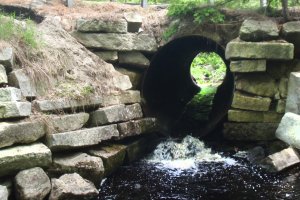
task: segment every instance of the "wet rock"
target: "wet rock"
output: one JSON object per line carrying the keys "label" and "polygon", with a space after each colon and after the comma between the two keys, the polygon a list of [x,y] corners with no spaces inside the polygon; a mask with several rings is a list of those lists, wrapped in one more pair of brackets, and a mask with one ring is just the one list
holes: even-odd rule
{"label": "wet rock", "polygon": [[279,36],[279,31],[276,23],[270,20],[260,21],[248,19],[244,21],[240,29],[240,38],[245,41],[254,41],[252,42],[259,41],[263,41],[277,39]]}
{"label": "wet rock", "polygon": [[224,123],[224,128],[223,130],[224,138],[228,140],[247,141],[259,141],[274,140],[275,138],[275,132],[278,127],[279,123]]}
{"label": "wet rock", "polygon": [[41,143],[37,143],[35,144],[18,146],[14,147],[12,147],[0,150],[0,176],[8,175],[20,170],[26,169],[34,167],[46,167],[50,165],[52,161],[52,155],[50,149],[43,144]]}
{"label": "wet rock", "polygon": [[3,65],[0,64],[0,84],[7,84],[8,82],[7,73],[6,75],[6,70]]}
{"label": "wet rock", "polygon": [[123,66],[130,66],[140,68],[148,68],[150,64],[150,62],[143,54],[139,52],[132,51],[130,52],[119,52],[118,54],[119,60],[119,64]]}
{"label": "wet rock", "polygon": [[129,13],[125,13],[124,16],[124,17],[128,24],[128,32],[139,32],[140,27],[141,29],[142,23],[142,16],[137,13],[133,12]]}
{"label": "wet rock", "polygon": [[264,148],[263,148],[259,146],[255,147],[254,148],[247,151],[247,160],[251,163],[257,163],[263,159],[264,157],[265,159],[265,153]]}
{"label": "wet rock", "polygon": [[89,153],[94,156],[97,156],[101,158],[103,162],[105,170],[105,176],[107,176],[109,175],[122,165],[124,162],[126,151],[126,146],[119,144],[111,144],[111,145],[99,147],[96,147],[89,150]]}
{"label": "wet rock", "polygon": [[31,113],[31,103],[27,102],[0,102],[0,119],[15,118],[19,118],[28,117]]}
{"label": "wet rock", "polygon": [[[257,59],[278,60],[289,60],[293,59],[294,55],[294,45],[290,43],[280,41],[264,42],[248,42],[238,41],[234,40],[227,44],[225,53],[226,55],[226,59]],[[243,49],[243,51],[240,50]]]}
{"label": "wet rock", "polygon": [[231,106],[234,108],[242,109],[246,110],[261,111],[268,111],[271,103],[271,99],[270,98],[256,97],[244,95],[238,92],[235,92],[234,95],[233,101]]}
{"label": "wet rock", "polygon": [[12,69],[14,65],[14,56],[13,49],[10,47],[2,47],[0,51],[0,64],[1,64],[6,68],[7,72],[13,71],[12,70]]}
{"label": "wet rock", "polygon": [[281,119],[283,115],[275,112],[270,111],[268,112],[247,111],[238,110],[229,110],[228,113],[228,120],[234,122],[262,122],[269,123],[267,122],[274,123],[280,122]]}
{"label": "wet rock", "polygon": [[8,200],[9,194],[6,186],[0,185],[0,199],[3,200]]}
{"label": "wet rock", "polygon": [[132,89],[140,89],[141,87],[143,75],[143,73],[132,69],[119,68],[115,68],[117,71],[123,74],[128,76],[132,84]]}
{"label": "wet rock", "polygon": [[14,144],[20,144],[31,143],[36,141],[45,135],[45,132],[44,123],[36,121],[31,121],[33,122],[19,122],[15,123],[1,122],[0,125],[0,148],[10,146]]}
{"label": "wet rock", "polygon": [[15,188],[17,199],[27,200],[42,199],[43,199],[50,193],[51,187],[50,179],[49,178],[42,168],[38,167],[37,167],[29,169],[25,170],[24,170],[18,173],[15,178]]}
{"label": "wet rock", "polygon": [[266,70],[266,60],[243,60],[239,61],[231,61],[230,66],[230,70],[233,72],[247,73],[248,72],[265,72]]}
{"label": "wet rock", "polygon": [[72,173],[74,174],[67,174],[62,176],[58,179],[51,179],[52,185],[52,189],[50,195],[49,200],[87,200],[91,199],[92,200],[97,198],[98,192],[94,184],[84,179],[79,175],[76,173]]}
{"label": "wet rock", "polygon": [[286,103],[286,112],[291,112],[296,114],[300,114],[300,72],[292,72],[290,75],[290,76],[288,84],[288,93]]}
{"label": "wet rock", "polygon": [[114,63],[118,61],[118,52],[116,51],[102,51],[100,52],[94,52],[95,54],[103,60],[110,63]]}
{"label": "wet rock", "polygon": [[17,88],[11,87],[7,87],[5,88],[0,88],[0,102],[16,101],[20,101],[22,99],[21,90]]}
{"label": "wet rock", "polygon": [[279,113],[283,113],[281,114],[285,113],[286,101],[286,100],[281,99],[277,101],[276,104],[276,112]]}
{"label": "wet rock", "polygon": [[89,118],[89,114],[87,113],[76,113],[78,114],[62,115],[47,115],[46,118],[47,124],[46,122],[47,132],[50,134],[52,134],[64,132],[77,130],[81,128],[85,125]]}
{"label": "wet rock", "polygon": [[36,97],[37,93],[35,85],[28,76],[23,69],[18,69],[20,70],[15,70],[9,74],[8,79],[9,85],[19,88],[20,88],[21,91],[23,96],[30,98]]}
{"label": "wet rock", "polygon": [[74,131],[62,133],[52,134],[48,134],[46,137],[46,143],[49,148],[53,151],[57,151],[62,150],[80,148],[95,145],[103,141],[119,136],[119,133],[117,129],[117,125],[107,125],[109,126],[105,126]]}
{"label": "wet rock", "polygon": [[119,51],[136,51],[153,52],[157,51],[157,44],[155,38],[145,34],[134,34],[130,33],[124,34],[118,34],[114,33],[106,34],[86,34],[77,32],[72,35],[81,43],[86,47],[96,49],[106,50]]}
{"label": "wet rock", "polygon": [[270,155],[261,162],[262,166],[263,167],[272,172],[278,172],[283,170],[296,164],[300,163],[300,157],[297,151],[291,147]]}
{"label": "wet rock", "polygon": [[54,173],[60,175],[68,173],[77,173],[84,178],[89,180],[95,183],[95,184],[99,184],[104,173],[104,168],[103,163],[101,158],[93,156],[91,156],[85,153],[67,153],[67,154],[55,156],[53,158],[53,163],[49,170],[50,173]]}
{"label": "wet rock", "polygon": [[116,21],[110,20],[92,19],[78,19],[76,23],[77,29],[78,31],[82,32],[86,32],[97,33],[95,32],[102,33],[126,33],[127,31],[127,24],[126,20],[122,19]]}

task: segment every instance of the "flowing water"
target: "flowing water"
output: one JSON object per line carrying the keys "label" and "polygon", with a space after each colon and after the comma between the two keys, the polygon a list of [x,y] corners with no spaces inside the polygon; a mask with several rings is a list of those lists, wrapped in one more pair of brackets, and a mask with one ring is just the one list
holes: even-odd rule
{"label": "flowing water", "polygon": [[205,147],[204,143],[197,139],[187,135],[181,142],[168,140],[159,144],[153,153],[148,156],[144,159],[134,163],[129,166],[124,166],[111,176],[103,180],[100,189],[99,199],[108,200],[130,200],[172,199],[181,200],[244,200],[282,200],[280,199],[295,200],[300,199],[300,174],[291,172],[278,175],[268,173],[255,166],[251,166],[245,159],[238,158],[231,155],[226,156],[221,153],[214,152],[209,148]]}

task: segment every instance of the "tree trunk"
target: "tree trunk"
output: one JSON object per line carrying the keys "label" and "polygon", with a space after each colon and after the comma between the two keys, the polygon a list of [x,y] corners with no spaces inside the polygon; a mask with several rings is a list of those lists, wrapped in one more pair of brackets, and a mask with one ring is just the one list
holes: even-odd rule
{"label": "tree trunk", "polygon": [[281,0],[282,8],[282,13],[285,20],[288,20],[289,18],[288,4],[288,0]]}

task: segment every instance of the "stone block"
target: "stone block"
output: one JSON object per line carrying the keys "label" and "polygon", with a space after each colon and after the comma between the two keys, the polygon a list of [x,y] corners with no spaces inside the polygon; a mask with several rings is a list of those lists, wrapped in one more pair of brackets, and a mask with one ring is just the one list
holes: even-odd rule
{"label": "stone block", "polygon": [[126,151],[126,147],[125,145],[117,144],[113,144],[109,145],[100,147],[95,147],[89,150],[89,154],[96,156],[101,158],[103,162],[105,170],[105,176],[107,176],[109,175],[118,169],[124,162]]}
{"label": "stone block", "polygon": [[115,68],[117,71],[123,74],[128,76],[132,84],[132,89],[138,89],[138,91],[141,87],[143,75],[143,73],[135,70],[133,69],[128,69],[117,67],[119,68]]}
{"label": "stone block", "polygon": [[0,102],[0,119],[14,118],[18,118],[27,117],[31,114],[31,103],[27,102]]}
{"label": "stone block", "polygon": [[5,88],[0,88],[0,102],[18,101],[20,101],[22,98],[21,90],[17,88],[11,87],[7,87]]}
{"label": "stone block", "polygon": [[132,34],[134,33],[120,34],[113,33],[107,34],[97,34],[93,33],[87,34],[77,32],[72,35],[81,43],[86,47],[89,48],[105,50],[118,51],[135,51],[152,52],[156,52],[158,46],[154,37],[152,37],[146,34]]}
{"label": "stone block", "polygon": [[9,195],[8,190],[6,186],[0,185],[0,199],[3,200],[8,200]]}
{"label": "stone block", "polygon": [[43,144],[41,143],[34,143],[36,144],[18,146],[14,147],[10,147],[5,149],[0,150],[0,177],[6,175],[12,174],[18,171],[34,167],[47,167],[51,164],[52,160],[52,155],[50,149]]}
{"label": "stone block", "polygon": [[20,70],[15,70],[9,74],[8,79],[9,85],[19,88],[20,88],[21,91],[23,96],[31,98],[36,96],[37,94],[36,88],[35,85],[23,69],[18,69]]}
{"label": "stone block", "polygon": [[300,114],[300,72],[292,72],[290,75],[290,77],[288,83],[288,90],[286,104],[286,112],[291,112],[296,114]]}
{"label": "stone block", "polygon": [[95,184],[99,184],[104,174],[104,168],[103,163],[101,158],[93,156],[91,156],[85,153],[67,153],[67,154],[55,156],[53,158],[53,163],[51,167],[47,170],[51,173],[52,173],[60,175],[70,173],[77,173],[84,178],[89,180],[95,183]]}
{"label": "stone block", "polygon": [[77,114],[63,115],[47,115],[46,118],[47,123],[46,124],[47,132],[48,134],[52,134],[64,132],[77,130],[82,128],[85,125],[89,118],[89,114],[87,113],[75,113]]}
{"label": "stone block", "polygon": [[52,189],[50,195],[49,200],[89,200],[97,199],[98,193],[98,191],[94,184],[87,180],[82,178],[79,174],[75,173],[71,174],[66,174],[62,176],[58,179],[54,179],[56,178],[51,179],[52,185]]}
{"label": "stone block", "polygon": [[1,64],[6,68],[7,72],[8,72],[12,71],[14,64],[14,57],[13,48],[11,47],[2,47],[0,50],[0,64]]}
{"label": "stone block", "polygon": [[280,122],[281,119],[283,115],[275,112],[262,112],[252,111],[234,110],[229,110],[228,113],[228,121],[237,122],[254,122],[275,123]]}
{"label": "stone block", "polygon": [[119,133],[117,129],[117,125],[108,125],[110,126],[105,126],[81,130],[62,133],[52,134],[48,134],[46,137],[46,143],[49,148],[53,151],[57,151],[62,150],[80,148],[94,145],[98,144],[103,141],[110,139],[113,137],[118,137]]}
{"label": "stone block", "polygon": [[282,99],[278,99],[280,100],[277,100],[276,105],[276,112],[279,113],[283,113],[281,114],[285,113],[286,104],[286,100]]}
{"label": "stone block", "polygon": [[34,121],[30,122],[19,122],[15,123],[9,122],[1,122],[0,125],[0,148],[10,146],[14,144],[22,144],[31,143],[36,141],[45,135],[45,130],[44,123],[37,121]]}
{"label": "stone block", "polygon": [[7,84],[8,82],[8,80],[5,67],[4,66],[0,64],[0,84]]}
{"label": "stone block", "polygon": [[282,28],[282,32],[283,38],[289,42],[294,44],[295,48],[295,57],[298,57],[299,59],[300,47],[299,49],[300,43],[299,39],[300,35],[300,22],[298,21],[290,21],[292,22],[288,22],[284,24],[283,24]]}
{"label": "stone block", "polygon": [[110,20],[92,19],[78,19],[76,23],[77,32],[78,31],[82,32],[99,33],[126,33],[127,31],[127,24],[126,20],[122,19],[113,21],[114,20]]}
{"label": "stone block", "polygon": [[231,60],[239,59],[237,60],[244,59],[257,59],[278,60],[290,60],[294,58],[294,46],[293,44],[282,41],[259,42],[251,42],[235,41],[231,41],[231,42],[227,44],[225,53],[226,55],[226,59],[233,59]]}
{"label": "stone block", "polygon": [[142,23],[142,16],[135,12],[129,12],[131,13],[126,13],[125,12],[124,17],[128,24],[128,32],[139,32],[140,27],[141,29]]}
{"label": "stone block", "polygon": [[274,97],[275,95],[278,91],[278,84],[277,84],[275,79],[271,78],[268,74],[241,74],[237,76],[236,77],[236,89],[252,94],[265,97]]}
{"label": "stone block", "polygon": [[240,38],[245,41],[254,41],[252,42],[260,41],[264,41],[277,39],[279,36],[279,31],[276,23],[270,20],[259,21],[250,19],[246,19],[243,23],[240,29]]}
{"label": "stone block", "polygon": [[127,90],[129,91],[124,91],[121,93],[120,93],[109,95],[104,98],[103,99],[101,106],[104,107],[110,106],[112,105],[125,104],[129,104],[140,103],[141,101],[141,99],[140,92],[136,90]]}
{"label": "stone block", "polygon": [[246,73],[249,72],[265,72],[266,70],[266,60],[242,60],[238,61],[231,61],[230,66],[231,73],[232,72]]}
{"label": "stone block", "polygon": [[119,52],[118,54],[119,60],[119,64],[122,66],[129,66],[133,67],[140,68],[144,69],[149,67],[150,63],[150,62],[142,53],[134,51],[130,51],[132,52]]}
{"label": "stone block", "polygon": [[228,122],[230,123],[224,123],[224,128],[223,130],[224,138],[228,140],[245,141],[265,141],[277,139],[275,137],[275,132],[279,124],[277,123],[232,123]]}
{"label": "stone block", "polygon": [[234,95],[233,101],[231,106],[234,108],[246,110],[261,111],[268,111],[271,103],[271,98],[261,97],[256,96],[256,97],[244,95],[239,92],[235,92]]}
{"label": "stone block", "polygon": [[50,179],[49,178],[42,168],[38,167],[37,167],[29,169],[25,170],[24,170],[18,173],[15,178],[15,188],[17,199],[27,200],[40,199],[45,199],[48,194],[50,193],[51,187]]}
{"label": "stone block", "polygon": [[288,88],[288,79],[286,78],[281,78],[279,84],[278,88],[279,88],[280,97],[283,98],[287,98]]}
{"label": "stone block", "polygon": [[131,89],[132,89],[132,85],[130,80],[128,76],[124,75],[123,75],[120,73],[116,71],[115,70],[115,75],[113,76],[112,77],[113,86],[114,84],[119,90],[124,91]]}
{"label": "stone block", "polygon": [[106,62],[112,63],[116,63],[118,60],[118,55],[117,51],[102,51],[100,52],[94,52],[94,54],[95,54],[99,57]]}

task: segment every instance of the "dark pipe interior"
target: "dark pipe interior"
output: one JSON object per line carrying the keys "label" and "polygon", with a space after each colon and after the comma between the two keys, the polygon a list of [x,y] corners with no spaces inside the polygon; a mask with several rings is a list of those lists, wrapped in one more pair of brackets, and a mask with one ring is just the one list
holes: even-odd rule
{"label": "dark pipe interior", "polygon": [[232,74],[229,70],[229,62],[225,60],[225,53],[223,48],[215,42],[207,38],[195,35],[176,39],[170,42],[161,48],[153,58],[144,80],[143,87],[143,96],[154,115],[160,115],[157,117],[162,117],[167,118],[171,121],[176,119],[181,114],[184,107],[200,90],[199,86],[194,82],[190,73],[190,66],[196,55],[202,52],[215,52],[222,58],[227,67],[226,75],[223,82],[218,88],[210,118],[210,122],[201,131],[200,129],[198,135],[204,135],[211,131],[226,114],[232,99],[233,87],[234,83]]}

